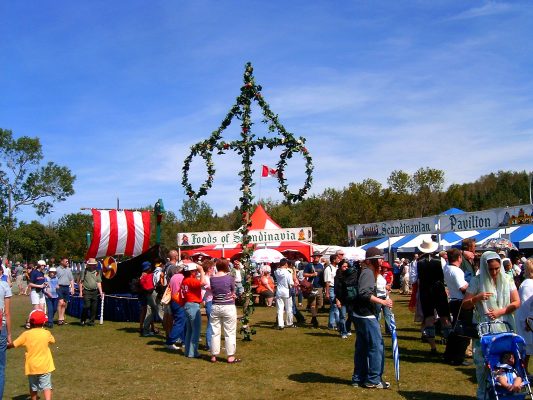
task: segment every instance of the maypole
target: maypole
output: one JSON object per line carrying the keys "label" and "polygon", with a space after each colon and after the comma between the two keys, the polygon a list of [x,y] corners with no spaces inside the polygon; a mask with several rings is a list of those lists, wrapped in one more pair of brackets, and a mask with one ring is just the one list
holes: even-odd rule
{"label": "maypole", "polygon": [[[253,69],[251,63],[246,63],[244,77],[244,83],[234,105],[226,116],[217,130],[213,131],[209,138],[196,144],[191,147],[191,152],[184,162],[182,184],[189,198],[197,199],[206,194],[212,186],[215,170],[212,159],[213,151],[222,154],[229,150],[235,151],[242,158],[242,169],[239,173],[241,180],[240,210],[242,217],[242,225],[239,230],[242,234],[242,256],[241,260],[246,272],[243,314],[241,332],[246,340],[251,340],[251,335],[256,332],[250,327],[250,319],[254,309],[252,294],[252,268],[250,260],[254,247],[250,242],[249,230],[254,197],[252,193],[254,169],[252,167],[253,158],[257,149],[280,147],[284,147],[277,164],[279,189],[289,203],[301,201],[308,191],[311,185],[313,168],[312,159],[305,145],[305,138],[301,137],[297,138],[291,133],[286,131],[261,94],[262,86],[256,85],[253,74]],[[284,173],[287,162],[295,153],[300,153],[305,160],[305,169],[306,177],[303,187],[296,193],[289,192]],[[188,177],[191,161],[197,155],[204,159],[207,170],[207,178],[197,191],[193,190]],[[262,111],[263,117],[262,123],[267,124],[269,133],[278,133],[274,138],[257,137],[252,133],[251,108],[252,101],[256,101]],[[222,141],[222,133],[231,123],[234,117],[240,120],[241,132],[240,139],[229,142]]]}

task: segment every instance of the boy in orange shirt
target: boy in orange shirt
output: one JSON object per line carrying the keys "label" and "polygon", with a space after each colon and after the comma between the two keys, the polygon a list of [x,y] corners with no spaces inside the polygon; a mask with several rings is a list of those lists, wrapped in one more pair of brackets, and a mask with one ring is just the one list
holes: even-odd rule
{"label": "boy in orange shirt", "polygon": [[30,390],[31,400],[38,400],[38,391],[43,391],[45,400],[52,400],[52,390],[51,373],[55,368],[51,352],[48,346],[51,343],[55,343],[55,339],[48,330],[43,329],[43,325],[47,322],[46,314],[41,310],[33,310],[29,316],[29,321],[32,329],[24,332],[14,341],[8,344],[8,348],[26,346],[25,363],[25,373],[28,377]]}

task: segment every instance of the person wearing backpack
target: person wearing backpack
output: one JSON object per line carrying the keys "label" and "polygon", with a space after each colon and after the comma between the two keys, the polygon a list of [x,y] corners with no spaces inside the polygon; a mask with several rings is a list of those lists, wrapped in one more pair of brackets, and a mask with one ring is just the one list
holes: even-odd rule
{"label": "person wearing backpack", "polygon": [[357,299],[354,303],[352,313],[356,326],[356,335],[354,362],[354,370],[351,383],[355,387],[361,387],[377,389],[386,389],[390,388],[390,383],[383,381],[382,377],[384,368],[384,345],[380,327],[377,317],[377,304],[392,308],[393,303],[391,299],[380,299],[377,295],[376,281],[383,261],[383,252],[374,246],[366,250],[365,262],[359,274],[357,289]]}
{"label": "person wearing backpack", "polygon": [[164,313],[164,309],[161,303],[161,299],[167,287],[167,283],[166,276],[164,272],[164,265],[161,259],[157,259],[155,263],[155,268],[153,272],[153,280],[154,290],[152,296],[156,305],[158,315],[160,320],[163,321]]}
{"label": "person wearing backpack", "polygon": [[[351,309],[351,305],[348,304],[348,294],[346,288],[346,279],[353,275],[357,275],[357,267],[350,267],[349,262],[343,258],[338,264],[338,268],[334,280],[335,304],[339,312],[339,320],[338,329],[342,339],[346,339],[351,336],[350,327],[350,315],[348,313]],[[348,320],[345,318],[348,314]]]}
{"label": "person wearing backpack", "polygon": [[339,325],[339,310],[336,305],[334,287],[334,279],[336,275],[338,267],[338,262],[343,259],[344,254],[342,250],[338,250],[335,254],[330,256],[330,264],[325,267],[324,272],[324,277],[325,289],[324,294],[330,305],[328,324],[328,329],[332,329],[337,330]]}

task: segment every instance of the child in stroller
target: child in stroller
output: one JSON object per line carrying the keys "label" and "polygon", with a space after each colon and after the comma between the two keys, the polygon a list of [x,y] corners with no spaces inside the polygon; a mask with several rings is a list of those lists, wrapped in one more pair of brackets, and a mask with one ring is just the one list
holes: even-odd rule
{"label": "child in stroller", "polygon": [[478,326],[478,331],[480,338],[482,352],[487,372],[487,388],[485,391],[485,398],[496,399],[516,397],[518,399],[523,399],[527,395],[532,395],[530,384],[526,375],[523,361],[525,354],[525,342],[522,337],[514,333],[511,327],[508,323],[496,320],[491,322],[481,323]]}
{"label": "child in stroller", "polygon": [[510,392],[519,392],[522,387],[522,378],[518,376],[517,371],[515,368],[515,360],[514,356],[512,352],[503,352],[500,358],[500,362],[496,365],[497,369],[494,373],[497,385],[498,385]]}

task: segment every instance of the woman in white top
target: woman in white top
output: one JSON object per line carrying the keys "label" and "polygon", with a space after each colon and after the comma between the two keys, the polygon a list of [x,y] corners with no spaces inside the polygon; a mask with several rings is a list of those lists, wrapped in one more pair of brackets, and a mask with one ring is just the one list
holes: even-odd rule
{"label": "woman in white top", "polygon": [[529,258],[524,264],[525,279],[520,286],[519,291],[519,295],[521,304],[515,315],[517,333],[525,339],[526,345],[525,370],[528,375],[528,364],[530,356],[533,354],[533,332],[527,323],[529,317],[533,319],[533,258]]}

